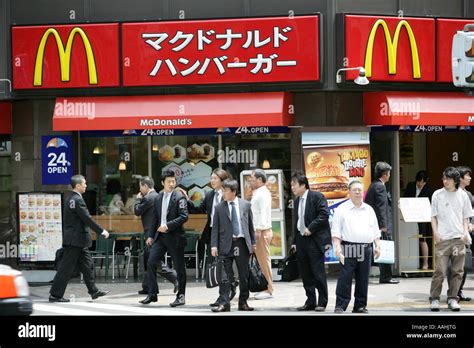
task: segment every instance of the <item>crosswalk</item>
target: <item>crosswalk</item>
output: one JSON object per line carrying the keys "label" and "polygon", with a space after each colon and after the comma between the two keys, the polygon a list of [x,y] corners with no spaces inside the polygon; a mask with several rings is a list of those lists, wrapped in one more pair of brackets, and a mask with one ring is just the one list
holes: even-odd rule
{"label": "crosswalk", "polygon": [[184,315],[188,316],[199,315],[204,315],[211,314],[201,311],[197,311],[194,309],[184,307],[172,309],[166,304],[146,306],[146,307],[139,304],[134,305],[111,304],[88,301],[74,301],[76,302],[64,303],[34,302],[33,306],[34,310],[33,315],[57,315],[80,316],[99,316],[142,315],[175,316],[180,316]]}

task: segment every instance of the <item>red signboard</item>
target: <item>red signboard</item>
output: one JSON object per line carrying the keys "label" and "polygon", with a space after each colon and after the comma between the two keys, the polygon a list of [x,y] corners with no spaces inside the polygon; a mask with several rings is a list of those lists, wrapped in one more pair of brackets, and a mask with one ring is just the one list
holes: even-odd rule
{"label": "red signboard", "polygon": [[292,102],[292,94],[281,92],[267,92],[265,93],[246,93],[174,95],[87,97],[57,98],[53,118],[53,127],[54,131],[75,130],[111,130],[144,129],[180,129],[199,128],[285,126],[292,125],[293,117],[290,113],[290,106]]}
{"label": "red signboard", "polygon": [[122,50],[123,82],[124,86],[148,86],[269,82],[312,81],[319,81],[319,16],[300,16],[302,17],[255,18],[196,21],[138,23],[123,23],[122,28]]}
{"label": "red signboard", "polygon": [[84,88],[114,86],[119,86],[119,45],[118,24],[96,24],[84,25],[31,26],[13,27],[12,32],[12,55],[13,85],[15,89],[68,88]]}
{"label": "red signboard", "polygon": [[[366,70],[367,78],[371,81],[398,82],[435,82],[435,20],[431,18],[394,17],[345,15],[345,62],[348,67],[364,66]],[[357,71],[347,71],[347,80],[354,80],[358,75]]]}
{"label": "red signboard", "polygon": [[11,134],[12,132],[12,106],[11,102],[0,102],[0,134]]}
{"label": "red signboard", "polygon": [[437,63],[436,61],[437,82],[445,82],[452,83],[452,64],[451,60],[452,50],[452,43],[454,34],[458,31],[462,31],[465,24],[469,24],[474,23],[474,19],[465,19],[461,20],[447,19],[436,19],[436,53]]}

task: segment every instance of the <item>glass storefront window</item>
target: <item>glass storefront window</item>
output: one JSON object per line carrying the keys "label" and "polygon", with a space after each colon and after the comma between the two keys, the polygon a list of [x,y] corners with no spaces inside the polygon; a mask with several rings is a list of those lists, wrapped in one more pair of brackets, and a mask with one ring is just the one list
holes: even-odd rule
{"label": "glass storefront window", "polygon": [[82,172],[86,178],[88,187],[84,197],[92,215],[133,215],[133,204],[135,196],[139,189],[139,178],[148,175],[148,152],[147,137],[111,137],[109,138],[82,138]]}

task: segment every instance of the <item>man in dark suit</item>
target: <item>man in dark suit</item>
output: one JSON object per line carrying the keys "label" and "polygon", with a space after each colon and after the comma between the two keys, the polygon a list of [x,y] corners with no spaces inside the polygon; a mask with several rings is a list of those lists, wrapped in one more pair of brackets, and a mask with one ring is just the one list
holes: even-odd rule
{"label": "man in dark suit", "polygon": [[164,190],[158,194],[154,202],[154,218],[146,244],[151,247],[150,255],[148,261],[148,272],[147,270],[149,295],[139,303],[148,304],[152,302],[157,302],[157,298],[158,288],[156,276],[157,268],[167,251],[172,258],[174,267],[176,269],[178,278],[178,289],[177,296],[174,302],[170,303],[170,307],[177,307],[185,304],[186,272],[184,253],[184,249],[186,245],[186,241],[183,225],[188,219],[188,214],[186,198],[181,193],[174,190],[176,186],[176,180],[174,172],[167,170],[163,172],[161,177]]}
{"label": "man in dark suit", "polygon": [[249,287],[248,283],[249,275],[249,262],[250,254],[255,253],[256,245],[255,233],[252,220],[253,218],[250,203],[237,197],[238,184],[236,180],[224,180],[223,186],[224,190],[224,201],[218,204],[215,209],[211,238],[211,252],[213,257],[218,257],[218,261],[223,263],[223,269],[221,281],[219,286],[220,302],[218,306],[212,308],[212,312],[230,312],[230,307],[231,277],[233,277],[232,264],[235,259],[239,276],[239,298],[238,311],[253,311],[252,307],[248,306],[247,301],[249,297]]}
{"label": "man in dark suit", "polygon": [[[152,178],[148,177],[143,177],[140,181],[140,191],[137,195],[137,198],[134,205],[134,212],[136,216],[141,216],[141,218],[144,230],[144,235],[145,241],[150,236],[155,212],[154,211],[154,203],[155,199],[158,195],[154,188],[154,182]],[[176,271],[169,269],[165,262],[161,262],[161,267],[158,267],[158,273],[174,285],[174,293],[176,293],[178,289],[177,279],[177,275]],[[145,269],[142,285],[142,289],[137,293],[142,294],[148,294],[147,267],[147,263],[149,258],[150,250],[148,246],[145,246],[144,254],[143,254]]]}
{"label": "man in dark suit", "polygon": [[50,292],[49,302],[70,302],[63,297],[68,283],[75,269],[78,265],[89,293],[93,300],[105,295],[110,291],[103,291],[98,289],[95,284],[93,269],[93,261],[88,248],[92,245],[92,240],[87,228],[91,228],[96,234],[100,234],[106,238],[109,238],[109,233],[95,222],[90,215],[82,196],[85,192],[87,186],[85,178],[81,175],[74,175],[71,179],[71,184],[73,191],[70,197],[65,201],[64,208],[64,215],[63,246],[64,252],[52,285]]}
{"label": "man in dark suit", "polygon": [[[375,212],[383,240],[392,240],[392,215],[390,198],[384,183],[389,182],[392,167],[387,162],[377,162],[374,169],[376,179],[369,187],[364,201],[371,206]],[[399,280],[392,279],[392,272],[390,264],[379,264],[380,274],[379,279],[379,283],[392,284],[398,284]]]}
{"label": "man in dark suit", "polygon": [[[294,205],[293,241],[291,247],[292,250],[297,251],[297,259],[307,299],[304,305],[296,309],[299,311],[306,311],[315,310],[319,312],[325,311],[328,301],[328,289],[324,262],[325,252],[331,247],[331,233],[328,219],[329,217],[329,211],[326,199],[321,193],[309,190],[309,185],[307,177],[301,172],[295,172],[291,178],[291,188],[296,197]],[[317,302],[315,289],[317,289],[319,298]]]}
{"label": "man in dark suit", "polygon": [[[206,263],[210,261],[211,251],[210,242],[213,223],[213,217],[215,208],[223,199],[223,193],[222,184],[229,176],[227,172],[221,168],[217,168],[212,171],[210,183],[213,190],[206,193],[204,199],[198,207],[193,204],[192,200],[188,199],[188,209],[189,213],[203,213],[207,214],[207,220],[200,239],[198,247],[204,249],[204,245],[207,246],[207,252],[209,257],[207,258]],[[231,283],[231,289],[230,300],[234,299],[236,292],[236,288],[238,284],[235,280],[233,274],[230,275]],[[223,300],[219,297],[215,302],[210,304],[211,307],[217,307]],[[183,194],[187,197],[187,195],[183,190]],[[202,254],[204,254],[204,250],[202,250]]]}
{"label": "man in dark suit", "polygon": [[[430,202],[433,192],[427,183],[428,179],[428,173],[424,170],[419,170],[415,177],[416,181],[408,183],[403,197],[424,197],[429,198]],[[420,261],[422,261],[421,269],[426,270],[429,268],[429,264],[428,259],[431,254],[432,256],[432,248],[428,246],[427,239],[426,237],[432,237],[431,223],[418,223],[418,228],[419,232],[423,237],[419,239],[421,255],[422,256]],[[431,239],[429,239],[431,245]]]}

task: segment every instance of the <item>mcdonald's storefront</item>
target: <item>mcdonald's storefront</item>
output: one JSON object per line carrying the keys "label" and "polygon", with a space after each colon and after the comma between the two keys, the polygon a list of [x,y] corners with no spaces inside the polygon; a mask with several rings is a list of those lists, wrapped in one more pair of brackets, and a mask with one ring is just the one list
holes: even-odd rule
{"label": "mcdonald's storefront", "polygon": [[[84,196],[92,215],[108,229],[134,231],[141,230],[141,221],[133,214],[133,200],[139,189],[139,178],[147,175],[153,177],[159,189],[161,171],[169,169],[176,173],[179,186],[187,190],[191,200],[198,206],[209,189],[211,170],[220,167],[226,169],[235,179],[240,180],[242,171],[254,168],[283,170],[282,195],[291,199],[290,185],[292,148],[298,139],[292,139],[291,128],[294,124],[293,93],[287,91],[286,83],[320,83],[319,58],[319,15],[312,15],[293,18],[281,17],[175,22],[123,23],[12,27],[13,88],[35,100],[34,93],[46,100],[40,102],[48,112],[40,113],[38,125],[42,136],[52,135],[65,141],[72,135],[73,159],[71,168],[64,168],[64,177],[57,180],[44,171],[52,165],[62,165],[43,155],[41,162],[43,168],[42,187],[67,190],[65,178],[72,172],[85,174],[89,188]],[[245,84],[233,93],[196,93],[197,87],[212,84]],[[206,221],[205,215],[197,214],[186,223],[188,228],[202,230]],[[248,92],[252,85],[258,86],[264,83],[278,84],[275,92]],[[291,227],[291,209],[281,208],[287,217],[287,225]]]}
{"label": "mcdonald's storefront", "polygon": [[[439,18],[409,18],[344,15],[339,18],[345,32],[344,55],[352,66],[363,66],[372,85],[378,86],[376,92],[363,92],[363,123],[371,129],[371,143],[373,162],[382,160],[392,163],[393,170],[389,185],[393,198],[394,227],[400,273],[417,273],[422,264],[422,254],[417,243],[420,237],[415,223],[405,223],[398,208],[397,200],[404,195],[407,184],[415,181],[416,172],[426,170],[430,178],[428,182],[433,191],[442,187],[441,175],[445,167],[466,165],[474,168],[474,155],[471,149],[474,138],[474,98],[459,91],[453,91],[451,71],[451,44],[453,35],[471,21]],[[432,240],[428,236],[429,254],[429,272],[432,268]],[[351,72],[345,77],[351,81],[358,75]]]}

